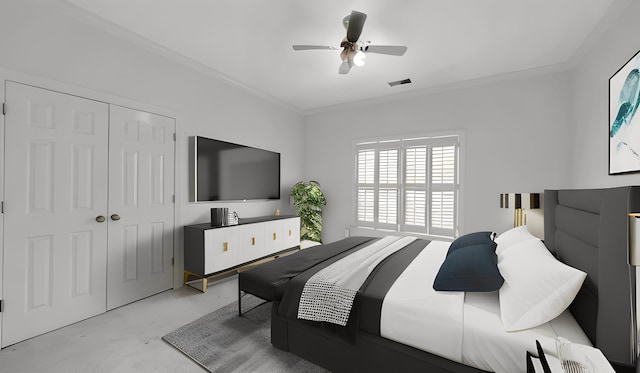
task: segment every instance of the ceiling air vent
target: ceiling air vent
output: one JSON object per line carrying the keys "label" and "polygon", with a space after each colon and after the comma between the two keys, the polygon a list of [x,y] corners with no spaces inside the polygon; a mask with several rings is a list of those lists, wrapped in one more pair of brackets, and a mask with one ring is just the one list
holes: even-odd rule
{"label": "ceiling air vent", "polygon": [[407,79],[392,82],[388,82],[389,86],[392,87],[398,85],[402,85],[411,83],[411,80],[407,78]]}

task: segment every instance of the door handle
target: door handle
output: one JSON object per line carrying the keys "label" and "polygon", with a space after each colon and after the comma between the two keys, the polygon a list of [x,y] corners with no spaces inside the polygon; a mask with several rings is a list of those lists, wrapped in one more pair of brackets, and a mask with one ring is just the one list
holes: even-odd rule
{"label": "door handle", "polygon": [[106,220],[104,216],[100,215],[98,216],[97,216],[95,220],[100,223],[104,222]]}
{"label": "door handle", "polygon": [[115,221],[120,220],[120,216],[117,214],[112,214],[111,216],[111,220]]}

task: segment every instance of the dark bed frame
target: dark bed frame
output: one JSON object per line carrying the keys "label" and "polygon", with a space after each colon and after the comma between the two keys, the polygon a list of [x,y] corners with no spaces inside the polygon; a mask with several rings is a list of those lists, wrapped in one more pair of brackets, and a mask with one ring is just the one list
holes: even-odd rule
{"label": "dark bed frame", "polygon": [[[544,196],[545,222],[545,244],[558,259],[567,264],[585,271],[588,275],[583,287],[570,307],[572,313],[594,345],[599,348],[616,367],[630,369],[636,364],[635,270],[627,264],[628,213],[640,211],[640,187],[620,187],[618,188],[582,190],[546,190]],[[279,302],[275,301],[272,308],[271,341],[275,347],[295,354],[334,372],[387,372],[391,371],[443,373],[450,372],[468,373],[482,371],[372,334],[360,332],[355,344],[351,344],[327,330],[310,326],[305,323],[278,315]],[[527,353],[523,351],[523,362]]]}

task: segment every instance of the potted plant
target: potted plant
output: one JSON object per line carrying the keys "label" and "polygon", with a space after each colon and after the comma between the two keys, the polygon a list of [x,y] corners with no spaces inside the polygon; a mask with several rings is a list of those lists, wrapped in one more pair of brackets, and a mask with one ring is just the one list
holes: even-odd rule
{"label": "potted plant", "polygon": [[297,214],[300,218],[300,228],[301,241],[307,240],[321,243],[322,217],[322,209],[326,202],[325,196],[320,189],[320,184],[314,180],[307,183],[300,181],[293,186],[290,193]]}

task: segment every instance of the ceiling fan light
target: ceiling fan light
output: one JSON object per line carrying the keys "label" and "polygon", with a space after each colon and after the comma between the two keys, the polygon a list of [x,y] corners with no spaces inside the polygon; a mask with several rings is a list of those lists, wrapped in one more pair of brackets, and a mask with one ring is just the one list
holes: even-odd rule
{"label": "ceiling fan light", "polygon": [[365,53],[359,50],[353,56],[353,64],[356,66],[360,67],[365,65],[365,60],[366,56]]}

